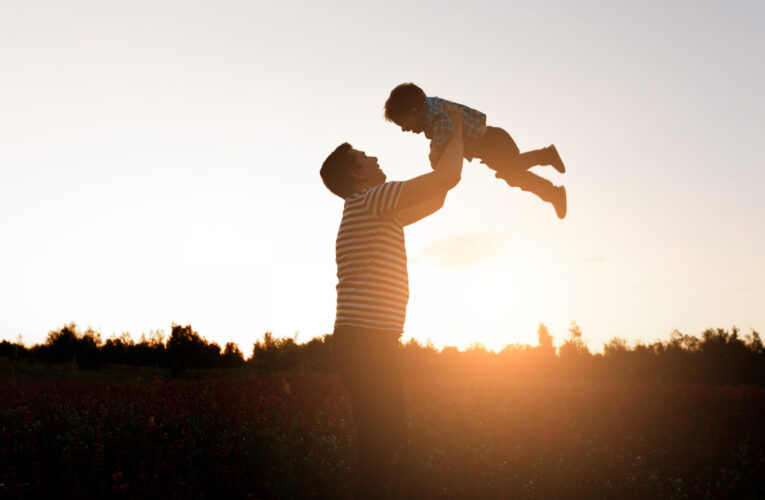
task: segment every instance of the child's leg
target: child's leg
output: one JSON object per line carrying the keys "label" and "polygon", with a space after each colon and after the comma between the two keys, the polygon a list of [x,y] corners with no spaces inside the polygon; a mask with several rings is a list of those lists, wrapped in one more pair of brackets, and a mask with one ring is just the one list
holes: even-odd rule
{"label": "child's leg", "polygon": [[552,182],[531,172],[523,170],[514,172],[509,170],[502,172],[498,172],[496,177],[504,180],[512,187],[517,187],[523,190],[534,194],[544,201],[551,202],[554,198],[556,187]]}
{"label": "child's leg", "polygon": [[525,170],[538,165],[550,165],[563,174],[565,171],[565,167],[554,145],[548,147],[520,154],[518,158],[518,167]]}
{"label": "child's leg", "polygon": [[509,169],[518,169],[517,162],[520,155],[520,151],[511,136],[504,130],[500,128],[488,126],[484,134],[476,148],[475,157],[479,159],[490,168],[498,172],[503,172]]}
{"label": "child's leg", "polygon": [[[503,179],[510,185],[535,194],[544,201],[551,203],[555,208],[557,215],[561,218],[565,217],[567,204],[565,188],[556,186],[548,180],[527,170],[534,165],[552,164],[561,172],[565,170],[554,146],[521,154],[513,139],[505,130],[495,127],[488,127],[476,149],[475,156],[488,166],[497,172],[496,177]],[[554,163],[556,157],[559,166]]]}
{"label": "child's leg", "polygon": [[529,152],[521,153],[511,136],[502,128],[487,126],[486,131],[476,149],[475,156],[492,169],[498,171],[502,171],[506,169],[525,170],[538,165],[551,165],[561,173],[565,172],[565,167],[554,145]]}
{"label": "child's leg", "polygon": [[506,183],[512,187],[518,187],[523,190],[534,194],[544,201],[553,205],[559,218],[564,218],[567,211],[567,202],[565,188],[562,186],[556,186],[550,181],[526,170],[516,170],[508,169],[502,172],[498,172],[495,176],[506,181]]}

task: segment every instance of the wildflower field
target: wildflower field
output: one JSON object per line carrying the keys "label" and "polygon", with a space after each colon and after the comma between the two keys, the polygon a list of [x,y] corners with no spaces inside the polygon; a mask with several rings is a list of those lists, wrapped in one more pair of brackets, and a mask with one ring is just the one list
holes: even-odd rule
{"label": "wildflower field", "polygon": [[[148,371],[128,378],[89,374],[6,379],[0,381],[0,498],[352,498],[357,482],[351,412],[347,396],[335,375],[298,372],[262,375],[245,370],[171,378]],[[570,382],[543,379],[511,380],[494,377],[457,378],[411,378],[407,382],[410,416],[411,461],[402,496],[416,498],[765,498],[765,389],[761,387],[613,382]]]}

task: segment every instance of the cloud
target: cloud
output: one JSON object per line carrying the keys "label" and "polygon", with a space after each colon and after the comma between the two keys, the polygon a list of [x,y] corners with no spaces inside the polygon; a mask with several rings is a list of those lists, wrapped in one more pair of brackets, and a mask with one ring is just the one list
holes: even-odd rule
{"label": "cloud", "polygon": [[425,259],[433,259],[438,266],[448,268],[462,268],[471,266],[479,262],[487,260],[501,253],[503,249],[503,243],[507,240],[508,236],[487,235],[446,236],[441,238],[418,254],[416,260]]}
{"label": "cloud", "polygon": [[597,255],[599,256],[594,256],[588,257],[582,260],[582,263],[587,264],[601,263],[607,261],[606,257],[605,257],[601,255]]}

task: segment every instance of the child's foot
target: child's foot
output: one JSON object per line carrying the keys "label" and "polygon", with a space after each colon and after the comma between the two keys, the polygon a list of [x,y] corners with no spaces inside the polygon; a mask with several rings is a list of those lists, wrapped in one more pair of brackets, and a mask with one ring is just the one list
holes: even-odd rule
{"label": "child's foot", "polygon": [[561,158],[560,157],[555,146],[556,145],[551,145],[547,148],[546,148],[550,156],[549,160],[549,165],[553,166],[555,169],[561,173],[565,173],[566,170]]}
{"label": "child's foot", "polygon": [[557,216],[561,219],[565,218],[567,211],[567,196],[566,191],[564,186],[559,186],[555,188],[555,196],[551,202],[555,209]]}

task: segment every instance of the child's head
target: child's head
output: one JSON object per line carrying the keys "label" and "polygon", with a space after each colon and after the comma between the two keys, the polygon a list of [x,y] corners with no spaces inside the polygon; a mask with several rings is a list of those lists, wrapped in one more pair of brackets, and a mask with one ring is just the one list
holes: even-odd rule
{"label": "child's head", "polygon": [[422,89],[413,83],[403,83],[394,88],[385,104],[385,117],[387,120],[395,123],[401,127],[403,131],[411,131],[418,133],[422,131],[417,125],[417,117],[423,105],[426,95]]}
{"label": "child's head", "polygon": [[344,199],[349,197],[362,188],[385,182],[386,177],[380,168],[376,157],[368,156],[364,152],[356,150],[348,143],[343,143],[334,150],[325,160],[320,170],[320,174],[325,185],[331,192]]}

